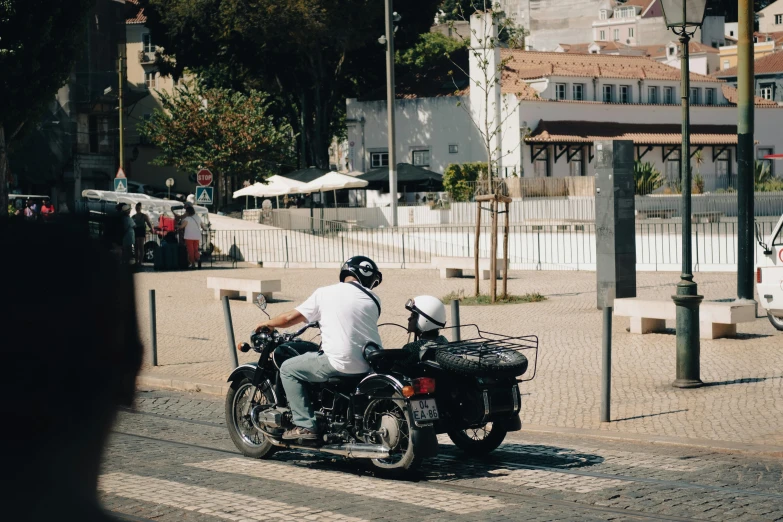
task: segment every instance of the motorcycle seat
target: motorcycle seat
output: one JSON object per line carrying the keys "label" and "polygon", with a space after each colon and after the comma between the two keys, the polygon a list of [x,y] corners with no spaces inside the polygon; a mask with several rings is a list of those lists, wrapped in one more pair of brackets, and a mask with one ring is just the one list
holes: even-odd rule
{"label": "motorcycle seat", "polygon": [[361,374],[337,377],[331,377],[327,379],[326,384],[333,386],[344,392],[353,392],[361,381],[363,379],[368,375],[366,374]]}

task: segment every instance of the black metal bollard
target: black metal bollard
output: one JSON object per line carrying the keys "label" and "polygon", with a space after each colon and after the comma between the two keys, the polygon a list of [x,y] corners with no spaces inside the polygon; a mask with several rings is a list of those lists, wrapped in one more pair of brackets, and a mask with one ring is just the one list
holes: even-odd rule
{"label": "black metal bollard", "polygon": [[451,320],[453,333],[452,337],[452,341],[461,341],[460,324],[459,301],[455,299],[451,301]]}
{"label": "black metal bollard", "polygon": [[602,373],[600,417],[600,422],[610,422],[611,413],[610,412],[611,390],[611,350],[612,328],[612,317],[613,307],[609,306],[604,306],[603,311],[602,359]]}
{"label": "black metal bollard", "polygon": [[231,366],[230,369],[233,370],[239,366],[236,346],[230,307],[228,296],[224,296],[222,299],[223,303],[224,315],[229,351],[229,362]]}
{"label": "black metal bollard", "polygon": [[156,319],[156,312],[155,289],[149,290],[150,322],[151,350],[152,366],[158,366],[157,353]]}

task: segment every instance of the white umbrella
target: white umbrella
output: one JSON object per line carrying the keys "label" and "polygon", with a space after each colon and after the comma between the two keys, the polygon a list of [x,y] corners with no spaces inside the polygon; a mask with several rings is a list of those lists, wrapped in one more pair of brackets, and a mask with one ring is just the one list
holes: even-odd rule
{"label": "white umbrella", "polygon": [[261,197],[277,197],[284,195],[299,193],[298,188],[304,185],[304,183],[277,175],[267,178],[267,183],[256,183],[253,185],[234,192],[233,197],[236,198],[244,196]]}
{"label": "white umbrella", "polygon": [[306,184],[299,189],[300,193],[307,193],[329,191],[335,191],[335,207],[337,210],[336,190],[363,188],[369,185],[367,181],[343,174],[335,172],[330,172]]}

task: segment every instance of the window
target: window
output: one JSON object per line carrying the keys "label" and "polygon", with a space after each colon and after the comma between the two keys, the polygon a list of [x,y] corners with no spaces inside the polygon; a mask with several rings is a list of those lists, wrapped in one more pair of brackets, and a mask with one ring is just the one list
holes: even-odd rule
{"label": "window", "polygon": [[629,28],[628,31],[628,36],[629,38],[633,38],[634,36],[634,28]]}
{"label": "window", "polygon": [[774,96],[774,84],[760,84],[760,96],[767,100],[772,100]]}
{"label": "window", "polygon": [[603,9],[599,11],[599,19],[602,20],[607,20],[608,18],[608,11]]}
{"label": "window", "polygon": [[625,85],[621,85],[620,88],[620,100],[619,98],[620,103],[631,103],[632,91],[631,86]]}
{"label": "window", "polygon": [[664,104],[674,104],[674,88],[672,87],[664,87]]}
{"label": "window", "polygon": [[388,167],[388,152],[371,152],[370,154],[371,164],[371,168]]}
{"label": "window", "polygon": [[611,85],[604,85],[603,88],[603,99],[604,103],[611,103],[613,100],[613,86]]}
{"label": "window", "polygon": [[708,105],[712,105],[716,104],[716,90],[713,88],[706,88],[705,91],[705,103]]}
{"label": "window", "polygon": [[606,41],[606,34],[605,30],[601,30],[600,32],[599,30],[599,41]]}
{"label": "window", "polygon": [[562,83],[558,83],[555,87],[556,87],[556,99],[559,100],[565,100],[566,98],[566,91],[567,85]]}
{"label": "window", "polygon": [[582,101],[584,98],[584,84],[572,84],[572,99],[578,101]]}
{"label": "window", "polygon": [[458,153],[458,144],[450,144],[449,143],[448,150],[450,154],[454,154]]}
{"label": "window", "polygon": [[674,46],[669,46],[667,52],[669,57],[674,56],[675,56],[676,52],[676,47]]}
{"label": "window", "polygon": [[732,38],[734,36],[734,32],[732,29],[729,33],[729,34]]}
{"label": "window", "polygon": [[774,21],[775,25],[779,25],[783,24],[783,14],[776,14],[774,18]]}
{"label": "window", "polygon": [[700,93],[701,89],[696,87],[692,87],[690,90],[690,105],[696,105],[700,104]]}
{"label": "window", "polygon": [[98,153],[99,146],[98,144],[99,140],[98,121],[97,116],[91,115],[89,117],[89,125],[88,129],[89,137],[89,153]]}
{"label": "window", "polygon": [[774,176],[774,160],[764,159],[765,155],[774,154],[774,149],[770,147],[759,147],[757,150],[757,160],[761,163],[767,165],[770,170],[770,175]]}
{"label": "window", "polygon": [[723,177],[728,183],[728,178],[731,174],[731,158],[729,150],[723,150],[718,156],[716,160],[715,167],[716,175],[719,177]]}
{"label": "window", "polygon": [[657,104],[658,102],[658,87],[654,86],[650,86],[649,88],[648,86],[648,97],[647,102],[650,104]]}
{"label": "window", "polygon": [[147,88],[152,88],[156,87],[156,80],[157,72],[153,71],[149,71],[151,72],[145,72],[145,84]]}
{"label": "window", "polygon": [[613,32],[613,40],[615,41],[619,41],[620,38],[619,33],[619,29],[614,29]]}
{"label": "window", "polygon": [[143,34],[142,38],[143,48],[144,53],[151,53],[156,51],[156,46],[152,43],[151,34]]}
{"label": "window", "polygon": [[[418,166],[430,166],[430,150],[413,150],[412,153],[412,161],[413,165]],[[387,162],[388,164],[388,157]]]}
{"label": "window", "polygon": [[583,155],[583,151],[580,149],[572,158],[569,164],[570,172],[570,176],[585,176],[584,170]]}
{"label": "window", "polygon": [[544,146],[543,149],[535,160],[534,163],[534,177],[547,177],[550,175],[549,170],[549,146]]}
{"label": "window", "polygon": [[677,148],[671,152],[671,153],[667,159],[666,164],[666,178],[668,182],[675,182],[679,181],[681,175],[680,168],[680,152]]}
{"label": "window", "polygon": [[723,69],[729,69],[730,67],[730,61],[728,60],[724,60],[723,63]]}

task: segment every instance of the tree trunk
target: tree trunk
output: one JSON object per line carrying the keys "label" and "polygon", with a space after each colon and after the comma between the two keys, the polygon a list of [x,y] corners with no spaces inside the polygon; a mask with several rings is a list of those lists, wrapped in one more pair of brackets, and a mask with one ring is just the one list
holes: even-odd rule
{"label": "tree trunk", "polygon": [[9,169],[4,124],[0,122],[0,216],[4,216],[7,215],[8,209],[8,185]]}

